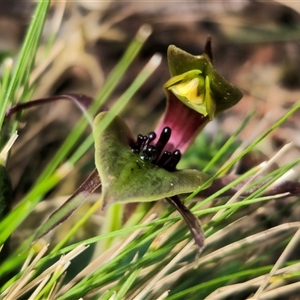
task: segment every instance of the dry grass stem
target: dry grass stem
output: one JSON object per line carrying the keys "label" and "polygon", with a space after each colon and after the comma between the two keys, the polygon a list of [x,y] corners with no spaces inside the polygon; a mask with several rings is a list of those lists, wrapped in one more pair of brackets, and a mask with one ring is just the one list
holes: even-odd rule
{"label": "dry grass stem", "polygon": [[[245,282],[235,284],[219,288],[204,299],[209,300],[219,300],[226,299],[226,297],[232,297],[233,293],[237,293],[250,289],[254,289],[259,287],[268,275],[267,273],[266,275],[262,275],[252,279]],[[277,271],[275,274],[277,276],[284,275],[291,272],[299,271],[300,263],[297,263],[297,264],[279,269]],[[273,299],[271,298],[263,298],[266,299]]]}
{"label": "dry grass stem", "polygon": [[[203,257],[200,257],[199,262],[200,265],[210,261],[216,260],[217,258],[221,258],[238,249],[246,246],[247,245],[257,245],[260,243],[265,241],[278,234],[295,228],[299,228],[300,222],[293,222],[289,223],[285,223],[258,233],[252,235],[235,242],[227,245],[221,248],[210,253]],[[208,245],[210,242],[210,238],[206,239]]]}
{"label": "dry grass stem", "polygon": [[0,156],[0,161],[6,161],[8,154],[12,147],[18,137],[18,135],[16,131],[12,136],[11,134],[11,136],[6,144],[1,151]]}
{"label": "dry grass stem", "polygon": [[81,253],[86,249],[88,248],[88,246],[83,244],[77,247],[61,258],[60,260],[53,264],[34,279],[26,286],[22,288],[19,292],[20,296],[27,292],[28,291],[44,279],[46,275],[47,276],[50,275],[56,271],[58,266],[60,265],[62,260],[66,262],[67,261],[69,261],[73,259]]}
{"label": "dry grass stem", "polygon": [[20,291],[26,284],[34,273],[34,270],[33,270],[37,263],[44,255],[47,252],[49,244],[44,246],[43,246],[41,250],[39,251],[34,259],[30,264],[30,261],[35,253],[35,249],[31,249],[27,258],[25,261],[23,266],[21,270],[23,273],[20,278],[3,293],[7,298],[7,299],[11,299],[19,293]]}
{"label": "dry grass stem", "polygon": [[[279,117],[283,116],[285,112],[278,114],[278,110],[274,110],[267,113],[262,119],[255,127],[252,131],[251,135],[249,135],[246,139],[242,139],[242,143],[234,152],[226,162],[222,165],[220,169],[224,168],[228,165],[237,157],[249,146],[275,122]],[[239,164],[236,164],[232,169],[230,173],[234,175]]]}
{"label": "dry grass stem", "polygon": [[[99,256],[94,260],[90,262],[88,266],[86,267],[79,273],[66,285],[59,291],[58,296],[62,295],[78,282],[83,278],[90,276],[94,272],[102,266],[107,262],[113,259],[124,250],[127,245],[128,245],[138,236],[145,230],[143,228],[132,233],[126,240],[116,244],[107,250]],[[141,224],[146,224],[152,221],[157,217],[156,214],[152,214]],[[104,288],[107,289],[107,287]]]}
{"label": "dry grass stem", "polygon": [[280,266],[286,261],[288,257],[295,248],[299,243],[300,237],[300,229],[298,229],[298,230],[293,237],[282,253],[277,261],[274,265],[272,269],[269,274],[256,292],[254,296],[252,297],[255,299],[259,299],[269,282],[271,277],[274,276]]}
{"label": "dry grass stem", "polygon": [[42,290],[50,278],[52,276],[49,274],[47,275],[46,275],[40,283],[32,294],[29,298],[29,300],[33,300],[36,299],[37,296]]}
{"label": "dry grass stem", "polygon": [[155,287],[159,280],[163,278],[168,271],[172,268],[181,260],[184,255],[186,255],[186,251],[191,247],[194,246],[194,241],[190,241],[165,267],[161,270],[159,271],[157,275],[153,277],[147,285],[147,286],[143,288],[143,289],[140,293],[135,296],[137,300],[138,299],[142,299]]}
{"label": "dry grass stem", "polygon": [[[289,143],[289,144],[284,145],[274,156],[261,166],[258,166],[259,170],[245,183],[245,185],[236,192],[226,204],[235,203],[244,191],[246,191],[250,184],[255,181],[255,179],[259,177],[261,175],[267,170],[283,155],[292,147],[293,143]],[[218,211],[215,215],[211,220],[215,220],[216,219],[227,210],[225,209]]]}

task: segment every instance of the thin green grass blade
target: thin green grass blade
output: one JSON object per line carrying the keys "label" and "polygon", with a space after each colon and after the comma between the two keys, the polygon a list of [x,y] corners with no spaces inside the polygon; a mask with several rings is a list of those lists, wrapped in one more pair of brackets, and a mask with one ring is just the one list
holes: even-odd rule
{"label": "thin green grass blade", "polygon": [[51,252],[51,253],[55,253],[56,252],[64,246],[71,237],[75,235],[75,234],[86,222],[101,206],[102,204],[102,199],[99,199],[88,211],[76,224],[74,227],[72,227],[65,237],[57,244]]}
{"label": "thin green grass blade", "polygon": [[[118,203],[117,203],[107,208],[105,217],[105,221],[101,229],[101,234],[104,234],[110,232],[115,231],[122,228],[124,209],[124,204]],[[112,244],[114,239],[115,238],[110,238],[112,239],[106,239],[101,242],[99,246],[99,248],[103,251],[107,250]]]}
{"label": "thin green grass blade", "polygon": [[[299,163],[300,159],[298,159],[274,171],[262,178],[249,185],[249,189],[259,185],[266,180],[270,176],[270,180],[248,196],[235,203],[226,204],[205,209],[198,210],[204,203],[202,202],[196,205],[192,210],[196,215],[203,215],[218,211],[226,208],[226,211],[216,219],[214,219],[214,223],[220,222],[224,219],[235,213],[238,209],[258,202],[271,200],[274,199],[274,196],[262,196],[266,189],[274,182],[285,174],[289,170]],[[206,204],[207,203],[215,199],[220,195],[230,188],[249,177],[257,171],[252,169],[235,180],[220,190],[204,200]]]}
{"label": "thin green grass blade", "polygon": [[[46,16],[50,2],[49,0],[39,1],[36,8],[34,15],[31,22],[21,49],[17,63],[14,71],[12,75],[4,97],[2,105],[0,107],[0,127],[2,127],[5,111],[9,102],[15,103],[18,91],[19,91],[21,86],[24,86],[23,95],[27,93],[30,88],[29,82],[29,78],[32,69],[34,65],[37,49],[39,45],[40,39],[43,29],[46,18]],[[21,99],[25,99],[22,96]]]}
{"label": "thin green grass blade", "polygon": [[247,125],[252,117],[254,116],[254,112],[252,112],[252,113],[248,115],[239,127],[234,134],[230,136],[230,137],[223,146],[214,156],[208,163],[203,170],[203,172],[206,172],[219,161],[223,154],[224,155],[225,154],[235,141],[237,137],[243,130]]}
{"label": "thin green grass blade", "polygon": [[124,283],[121,283],[121,287],[117,293],[114,299],[116,300],[120,300],[124,299],[125,296],[127,292],[130,288],[136,279],[138,275],[141,270],[141,268],[136,268],[138,269],[134,269],[129,272],[129,276],[127,273],[126,279]]}
{"label": "thin green grass blade", "polygon": [[[228,164],[226,165],[213,176],[205,183],[201,186],[194,192],[185,199],[185,201],[189,201],[191,199],[196,195],[203,189],[211,183],[214,179],[218,177],[222,174],[227,170],[229,169],[237,162],[246,154],[254,148],[258,144],[268,135],[278,127],[300,108],[300,103],[299,103],[295,105],[282,117],[263,134],[259,137],[249,146],[245,149],[236,157]],[[202,201],[203,204],[207,203],[206,201]]]}
{"label": "thin green grass blade", "polygon": [[[107,79],[99,94],[96,98],[89,111],[88,111],[90,115],[94,115],[105,102],[119,83],[120,79],[124,76],[125,72],[129,67],[151,32],[151,29],[143,27],[138,33],[125,52],[123,56],[113,70]],[[88,125],[86,119],[82,118],[77,124],[72,131],[68,136],[63,144],[60,148],[56,153],[50,162],[39,177],[36,182],[37,185],[42,182],[54,172],[58,166],[66,157],[70,152],[75,145],[82,134]]]}
{"label": "thin green grass blade", "polygon": [[152,32],[151,26],[147,25],[143,25],[139,30],[135,38],[129,46],[118,64],[112,71],[108,77],[103,88],[99,92],[95,99],[95,103],[99,103],[94,105],[96,106],[91,108],[95,114],[100,106],[104,104],[115,88],[124,75],[126,71],[132,62],[139,52],[141,48]]}
{"label": "thin green grass blade", "polygon": [[[11,72],[12,74],[13,61],[11,58],[7,58],[3,63],[3,65],[1,66],[4,70],[3,71],[3,75],[1,79],[0,86],[0,99],[3,99],[3,103],[1,103],[0,108],[0,123],[1,125],[2,124],[5,114],[5,112],[9,102],[9,98],[5,96],[7,95],[6,94],[10,84]],[[0,125],[0,129],[2,126]]]}
{"label": "thin green grass blade", "polygon": [[11,234],[15,230],[17,226],[19,226],[35,207],[39,200],[39,196],[50,190],[54,186],[61,180],[61,176],[55,174],[49,178],[45,184],[39,185],[28,194],[22,203],[21,203],[12,210],[8,216],[6,216],[0,224],[0,233],[1,231],[0,240],[0,244],[4,242]]}
{"label": "thin green grass blade", "polygon": [[242,270],[242,271],[231,274],[218,277],[217,278],[194,286],[190,288],[186,288],[186,289],[180,292],[175,293],[174,295],[170,295],[167,300],[179,300],[187,298],[189,298],[188,295],[197,293],[199,294],[205,290],[215,286],[220,286],[231,280],[236,280],[234,279],[238,278],[242,281],[243,277],[247,278],[249,275],[253,275],[256,274],[257,276],[268,272],[271,270],[272,266],[265,266],[263,267],[254,269]]}
{"label": "thin green grass blade", "polygon": [[[50,177],[47,176],[43,182],[37,182],[32,190],[27,194],[23,200],[12,212],[0,225],[0,229],[2,233],[0,238],[0,242],[8,237],[13,231],[30,213],[34,208],[39,201],[41,196],[43,195],[57,184],[61,179],[65,175],[60,172],[56,172]],[[117,103],[113,106],[112,111],[116,114],[118,114],[130,100],[143,83],[150,77],[160,63],[160,57],[154,56],[137,77],[132,84],[128,89],[121,97]],[[88,138],[89,143],[85,142],[84,144],[86,148],[79,147],[80,152],[75,152],[75,158],[78,159],[83,155],[83,151],[85,151],[92,145],[93,141],[91,138]],[[70,160],[70,163],[64,163],[65,166],[70,169],[76,161],[73,156]],[[137,47],[136,43],[134,43],[136,49]],[[107,120],[107,124],[111,121]],[[128,54],[124,55],[128,57]],[[68,140],[70,136],[66,139]],[[138,45],[141,46],[141,43]]]}
{"label": "thin green grass blade", "polygon": [[[114,116],[119,114],[129,102],[135,94],[145,82],[153,73],[159,65],[161,61],[161,56],[156,53],[150,60],[130,86],[121,96],[118,100],[112,107],[109,111],[113,114],[107,116],[103,121],[103,125],[100,132],[104,130],[112,120]],[[94,141],[93,137],[90,135],[77,150],[71,157],[69,161],[71,164],[75,164],[82,156],[92,145]]]}

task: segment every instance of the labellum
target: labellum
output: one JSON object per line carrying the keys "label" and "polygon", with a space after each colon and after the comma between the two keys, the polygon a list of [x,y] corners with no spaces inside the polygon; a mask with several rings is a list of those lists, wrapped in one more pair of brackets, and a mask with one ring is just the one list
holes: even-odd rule
{"label": "labellum", "polygon": [[[153,131],[146,136],[139,135],[135,141],[129,129],[122,119],[117,116],[112,121],[104,130],[101,128],[102,122],[109,112],[102,112],[94,119],[95,159],[96,166],[102,183],[103,205],[105,206],[110,203],[121,202],[125,203],[132,202],[138,202],[153,201],[185,193],[190,193],[203,184],[210,176],[197,170],[176,170],[176,165],[179,160],[181,155],[179,150],[175,150],[173,153],[164,150],[171,135],[171,128],[165,128],[162,132],[157,142],[153,143],[156,135]],[[101,129],[102,133],[98,134]]]}

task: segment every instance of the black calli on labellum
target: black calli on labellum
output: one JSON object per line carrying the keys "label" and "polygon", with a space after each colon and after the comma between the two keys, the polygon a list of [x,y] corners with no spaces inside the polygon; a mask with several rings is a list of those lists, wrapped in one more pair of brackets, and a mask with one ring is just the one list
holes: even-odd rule
{"label": "black calli on labellum", "polygon": [[164,151],[164,148],[167,144],[171,136],[172,132],[171,128],[165,127],[162,131],[158,140],[155,144],[151,144],[156,138],[156,132],[151,132],[144,136],[140,134],[137,137],[137,141],[132,149],[134,153],[139,153],[140,159],[148,161],[166,170],[170,171],[174,171],[181,157],[181,152],[177,149],[171,153],[168,151]]}

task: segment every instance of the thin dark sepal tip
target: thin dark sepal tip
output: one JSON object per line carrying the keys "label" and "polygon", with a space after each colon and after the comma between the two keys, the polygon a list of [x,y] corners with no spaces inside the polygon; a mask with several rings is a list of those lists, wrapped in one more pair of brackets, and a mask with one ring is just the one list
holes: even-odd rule
{"label": "thin dark sepal tip", "polygon": [[212,45],[212,40],[211,36],[208,36],[206,40],[206,42],[204,48],[204,52],[209,58],[212,64],[213,64],[213,60]]}
{"label": "thin dark sepal tip", "polygon": [[190,211],[188,207],[187,208],[177,195],[172,197],[166,198],[166,199],[169,203],[171,205],[179,212],[185,221],[194,239],[195,243],[198,247],[200,254],[203,250],[205,245],[205,236],[200,222],[198,218]]}

